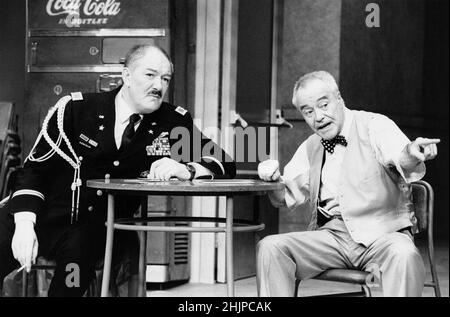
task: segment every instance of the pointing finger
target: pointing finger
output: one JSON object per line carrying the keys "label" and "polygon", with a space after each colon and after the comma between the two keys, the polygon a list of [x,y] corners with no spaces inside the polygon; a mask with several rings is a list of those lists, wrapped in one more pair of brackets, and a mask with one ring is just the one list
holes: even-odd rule
{"label": "pointing finger", "polygon": [[431,145],[432,144],[436,144],[440,143],[441,140],[439,139],[433,139],[421,138],[417,138],[415,141],[418,145],[423,146]]}

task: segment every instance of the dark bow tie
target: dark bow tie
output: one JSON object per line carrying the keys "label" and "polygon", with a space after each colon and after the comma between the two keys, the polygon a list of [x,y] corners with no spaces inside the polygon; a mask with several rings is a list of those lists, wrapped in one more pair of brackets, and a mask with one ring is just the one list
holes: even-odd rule
{"label": "dark bow tie", "polygon": [[325,149],[331,154],[333,154],[334,153],[334,149],[336,145],[336,144],[340,144],[344,146],[347,146],[347,142],[344,136],[339,135],[334,138],[330,140],[328,140],[322,139],[321,142]]}

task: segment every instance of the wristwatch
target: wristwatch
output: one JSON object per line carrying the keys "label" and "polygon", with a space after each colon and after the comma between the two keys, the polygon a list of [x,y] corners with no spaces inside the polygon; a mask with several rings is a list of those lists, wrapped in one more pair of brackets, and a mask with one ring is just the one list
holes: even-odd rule
{"label": "wristwatch", "polygon": [[186,167],[190,174],[189,180],[192,181],[194,179],[196,172],[196,170],[194,166],[190,164],[186,164]]}

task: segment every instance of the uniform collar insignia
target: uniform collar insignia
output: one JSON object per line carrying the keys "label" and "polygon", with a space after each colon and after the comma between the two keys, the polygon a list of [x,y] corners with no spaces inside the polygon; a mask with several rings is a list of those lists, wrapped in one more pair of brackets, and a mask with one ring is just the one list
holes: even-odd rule
{"label": "uniform collar insignia", "polygon": [[187,110],[181,107],[178,107],[174,110],[184,116],[187,112]]}
{"label": "uniform collar insignia", "polygon": [[72,100],[74,101],[78,101],[83,100],[83,96],[81,92],[72,92],[71,95]]}

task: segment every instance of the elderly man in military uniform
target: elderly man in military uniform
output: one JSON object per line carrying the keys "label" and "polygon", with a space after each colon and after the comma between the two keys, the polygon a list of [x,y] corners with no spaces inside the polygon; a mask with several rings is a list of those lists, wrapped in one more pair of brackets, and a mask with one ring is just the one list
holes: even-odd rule
{"label": "elderly man in military uniform", "polygon": [[[112,92],[89,94],[74,93],[63,98],[52,108],[44,121],[42,131],[17,178],[14,191],[5,207],[0,210],[0,281],[20,264],[29,272],[38,255],[57,261],[57,266],[49,291],[49,296],[82,296],[93,276],[95,262],[102,256],[105,236],[104,224],[106,209],[106,195],[86,187],[86,180],[100,178],[136,178],[146,171],[146,177],[158,180],[168,180],[172,178],[187,180],[208,175],[226,177],[235,177],[235,163],[214,143],[201,134],[201,147],[211,149],[205,156],[192,150],[193,136],[197,131],[190,114],[184,109],[162,101],[169,86],[173,72],[173,66],[169,57],[161,48],[150,45],[141,45],[134,48],[128,53],[122,73],[123,85]],[[76,263],[80,269],[80,287],[71,287],[64,282],[67,276],[66,265]],[[124,198],[116,204],[129,214],[135,213],[140,201],[133,197]],[[187,154],[175,160],[170,146],[181,143]],[[172,129],[182,127],[190,133],[191,139],[179,139],[182,134],[171,135]]]}

